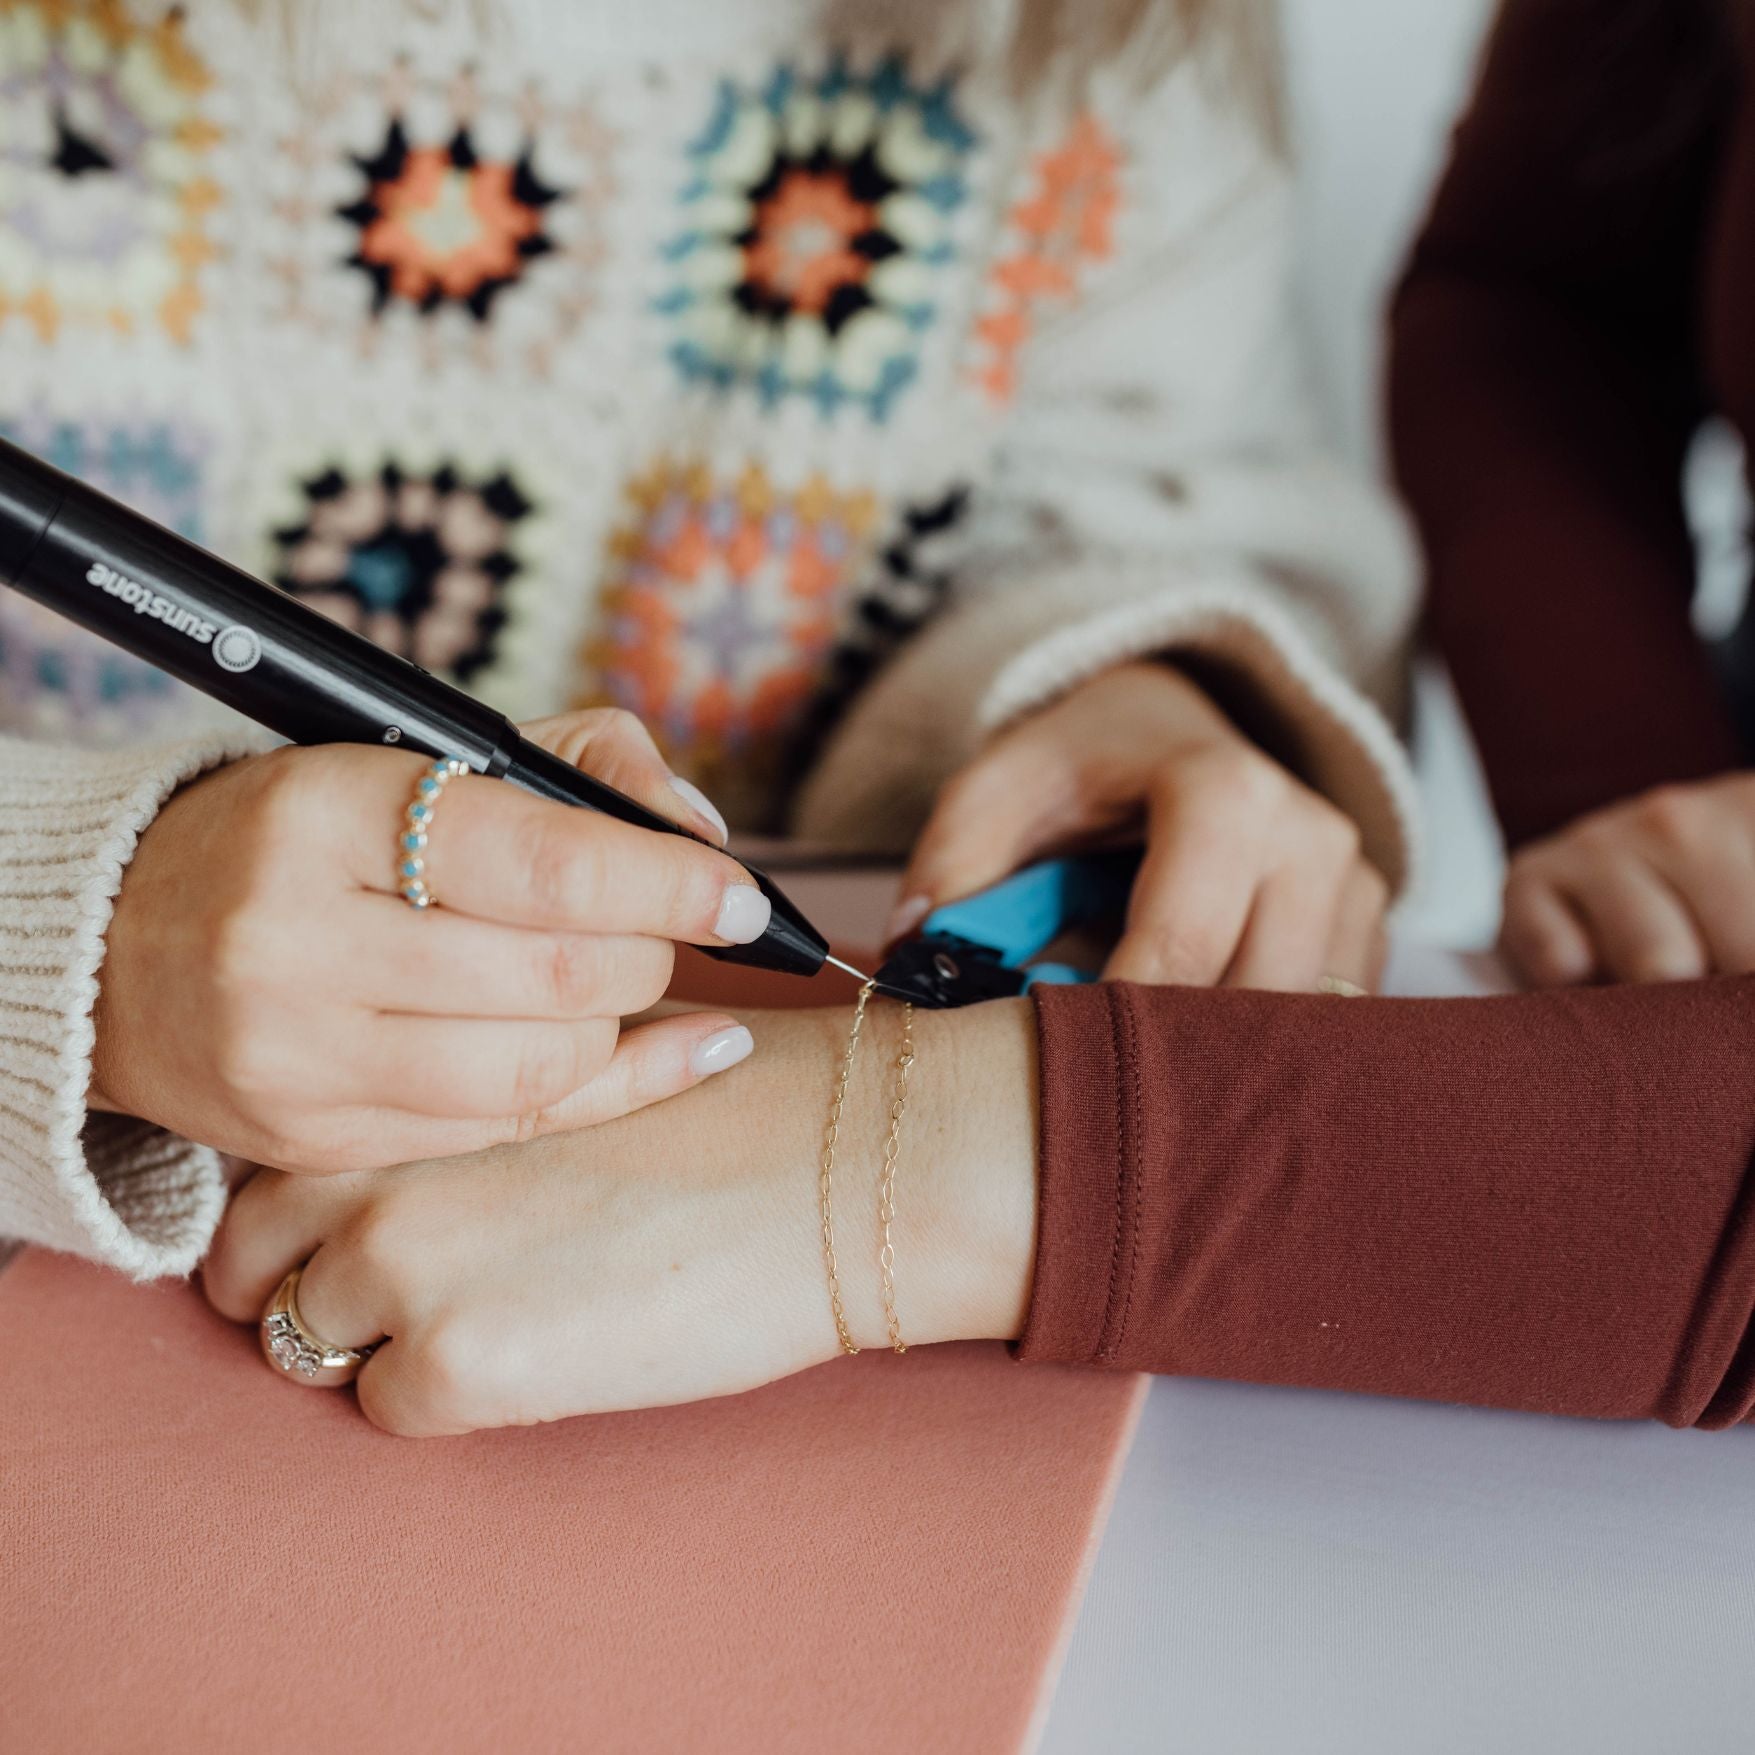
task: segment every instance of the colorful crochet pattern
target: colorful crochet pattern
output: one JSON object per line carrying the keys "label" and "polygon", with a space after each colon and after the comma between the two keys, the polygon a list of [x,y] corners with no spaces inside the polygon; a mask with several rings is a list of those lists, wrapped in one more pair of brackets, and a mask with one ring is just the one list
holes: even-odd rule
{"label": "colorful crochet pattern", "polygon": [[222,198],[209,163],[222,134],[203,108],[211,75],[186,42],[181,8],[166,7],[156,23],[139,23],[121,0],[0,0],[0,326],[21,319],[46,343],[70,329],[95,325],[130,335],[152,327],[185,344],[203,307],[202,273],[218,250],[208,227]]}
{"label": "colorful crochet pattern", "polygon": [[463,682],[494,661],[496,639],[508,619],[504,595],[525,564],[519,552],[519,527],[535,507],[512,475],[504,471],[472,476],[450,463],[414,470],[391,459],[364,473],[333,465],[302,481],[303,520],[275,531],[275,583],[383,647]]}
{"label": "colorful crochet pattern", "polygon": [[790,767],[783,777],[788,787],[802,779],[854,699],[903,644],[948,604],[953,584],[951,556],[968,516],[972,497],[968,487],[960,484],[933,501],[903,506],[851,595],[811,702],[790,742]]}
{"label": "colorful crochet pattern", "polygon": [[[0,723],[7,731],[62,735],[75,722],[102,740],[116,741],[146,731],[174,700],[190,701],[190,692],[159,671],[14,592],[0,590]],[[177,422],[161,420],[78,423],[36,414],[0,422],[0,436],[42,457],[53,466],[88,481],[190,539],[204,540],[204,488],[211,445],[209,438]]]}
{"label": "colorful crochet pattern", "polygon": [[1121,153],[1096,117],[1081,115],[1060,144],[1034,161],[1035,186],[1029,196],[1011,209],[1006,219],[1016,246],[998,259],[988,274],[997,305],[977,323],[976,336],[989,355],[975,376],[978,384],[995,402],[1009,402],[1016,390],[1018,357],[1034,331],[1040,306],[1069,304],[1078,297],[1082,269],[1114,253],[1113,225],[1120,202]]}
{"label": "colorful crochet pattern", "polygon": [[864,75],[837,58],[815,79],[783,65],[758,90],[723,81],[709,124],[688,149],[696,173],[681,194],[689,225],[666,249],[677,279],[658,306],[679,325],[670,355],[685,378],[723,388],[748,383],[769,403],[791,395],[810,397],[828,414],[851,402],[880,420],[918,371],[922,333],[934,316],[934,282],[955,254],[952,219],[968,195],[962,168],[976,138],[957,111],[950,78],[923,89],[910,82],[903,59],[892,56]]}
{"label": "colorful crochet pattern", "polygon": [[861,567],[877,515],[873,495],[838,492],[819,476],[790,493],[777,488],[758,465],[724,481],[702,465],[662,460],[626,488],[630,517],[612,540],[598,633],[589,652],[600,698],[628,708],[647,721],[675,765],[705,783],[741,788],[767,799],[788,743],[821,683],[844,606],[847,585]]}
{"label": "colorful crochet pattern", "polygon": [[[279,192],[271,205],[267,268],[285,292],[277,307],[282,318],[349,337],[366,353],[381,345],[389,324],[411,324],[426,365],[459,352],[491,368],[510,356],[540,375],[552,369],[556,349],[577,331],[595,305],[595,275],[605,258],[604,211],[614,186],[611,137],[584,103],[552,104],[533,87],[510,93],[489,87],[469,68],[441,79],[402,61],[384,73],[341,76],[298,95],[298,122],[280,142]],[[460,324],[441,338],[436,321],[451,314]]]}

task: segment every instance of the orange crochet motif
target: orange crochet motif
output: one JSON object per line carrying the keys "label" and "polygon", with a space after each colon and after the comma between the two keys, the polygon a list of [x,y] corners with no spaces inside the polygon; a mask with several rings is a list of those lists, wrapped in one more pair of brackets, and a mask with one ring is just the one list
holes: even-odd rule
{"label": "orange crochet motif", "polygon": [[1060,145],[1035,160],[1036,189],[1008,213],[1009,226],[1020,239],[1017,249],[996,261],[988,276],[999,304],[976,324],[976,338],[988,349],[988,357],[975,375],[976,382],[994,401],[1008,402],[1016,391],[1017,357],[1035,329],[1038,307],[1053,300],[1069,302],[1077,297],[1081,268],[1113,254],[1113,224],[1120,200],[1120,150],[1094,116],[1081,116]]}
{"label": "orange crochet motif", "polygon": [[852,575],[866,552],[878,508],[869,492],[837,492],[820,475],[787,492],[754,463],[734,479],[718,478],[703,464],[661,460],[626,486],[630,517],[612,539],[598,627],[587,654],[596,677],[595,698],[627,707],[645,719],[677,769],[728,794],[718,802],[735,813],[740,789],[772,778],[792,732],[821,684]]}

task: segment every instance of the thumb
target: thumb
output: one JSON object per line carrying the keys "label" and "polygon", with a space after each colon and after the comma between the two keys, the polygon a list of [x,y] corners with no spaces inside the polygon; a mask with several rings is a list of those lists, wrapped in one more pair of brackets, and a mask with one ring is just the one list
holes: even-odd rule
{"label": "thumb", "polygon": [[634,715],[622,709],[606,708],[577,711],[531,722],[520,728],[525,736],[578,769],[719,846],[725,845],[729,835],[724,818],[695,784],[673,773],[644,724]]}
{"label": "thumb", "polygon": [[971,762],[943,787],[908,863],[886,937],[892,942],[912,931],[931,909],[986,889],[1007,876],[1066,829],[1066,823],[1043,813],[1040,791],[1030,783],[1024,743],[1000,743]]}

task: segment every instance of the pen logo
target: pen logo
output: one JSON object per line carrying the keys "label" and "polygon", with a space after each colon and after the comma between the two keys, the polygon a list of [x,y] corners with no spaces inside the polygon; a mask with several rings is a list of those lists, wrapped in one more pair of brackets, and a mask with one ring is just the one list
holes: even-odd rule
{"label": "pen logo", "polygon": [[228,627],[218,634],[213,643],[213,658],[221,668],[234,673],[243,673],[255,667],[261,656],[261,642],[259,636],[251,629],[240,624]]}
{"label": "pen logo", "polygon": [[240,673],[254,668],[261,656],[261,638],[250,628],[238,624],[221,630],[217,625],[99,561],[93,561],[85,577],[88,582],[131,606],[136,613],[164,623],[168,628],[212,649],[215,660],[226,671]]}

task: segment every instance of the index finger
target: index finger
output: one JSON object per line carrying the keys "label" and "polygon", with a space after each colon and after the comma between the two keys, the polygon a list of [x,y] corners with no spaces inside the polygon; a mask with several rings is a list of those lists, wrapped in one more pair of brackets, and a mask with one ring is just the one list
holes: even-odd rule
{"label": "index finger", "polygon": [[[433,810],[423,875],[435,899],[451,910],[504,924],[542,930],[645,935],[705,945],[748,943],[762,936],[772,911],[770,903],[735,860],[684,835],[639,827],[591,810],[535,797],[504,781],[467,774],[449,783]],[[381,859],[363,844],[357,880],[371,889],[395,890],[398,846],[410,792],[399,795],[386,815]]]}

